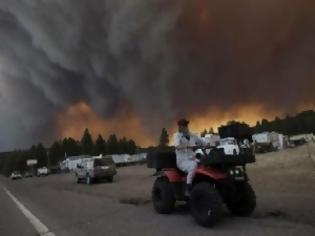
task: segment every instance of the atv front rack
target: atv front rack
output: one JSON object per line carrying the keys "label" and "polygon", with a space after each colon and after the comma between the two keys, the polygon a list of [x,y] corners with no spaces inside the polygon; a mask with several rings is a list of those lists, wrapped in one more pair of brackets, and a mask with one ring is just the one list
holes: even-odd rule
{"label": "atv front rack", "polygon": [[200,159],[200,163],[205,166],[223,165],[224,166],[232,166],[245,165],[250,163],[254,163],[256,161],[255,156],[256,155],[250,154],[230,155],[221,154],[217,154],[213,155],[208,155],[204,156]]}
{"label": "atv front rack", "polygon": [[[256,160],[254,155],[250,153],[243,153],[239,155],[225,155],[222,150],[215,149],[211,151],[208,155],[202,156],[200,160],[200,163],[205,166],[214,166],[218,165],[225,166],[232,166],[245,165],[250,163],[254,163]],[[148,168],[160,169],[167,168],[177,168],[176,163],[176,156],[175,152],[171,151],[157,151],[148,153],[147,158],[147,164]]]}

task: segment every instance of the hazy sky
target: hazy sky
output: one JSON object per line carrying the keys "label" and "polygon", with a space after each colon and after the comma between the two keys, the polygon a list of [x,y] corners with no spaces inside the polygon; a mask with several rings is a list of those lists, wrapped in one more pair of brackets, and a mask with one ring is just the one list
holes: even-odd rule
{"label": "hazy sky", "polygon": [[79,115],[69,115],[73,109],[83,110],[95,116],[99,126],[106,126],[112,133],[121,124],[131,132],[121,132],[131,136],[141,133],[142,139],[155,137],[163,127],[171,127],[176,119],[184,116],[191,118],[206,116],[217,121],[221,114],[232,114],[245,107],[259,107],[263,114],[294,112],[305,107],[313,107],[315,100],[315,13],[315,2],[311,0],[290,1],[284,0],[233,0],[229,1],[187,0],[81,0],[0,0],[0,151],[27,146],[38,141],[48,142],[66,133],[61,130],[85,128],[85,123],[91,125],[95,122]]}

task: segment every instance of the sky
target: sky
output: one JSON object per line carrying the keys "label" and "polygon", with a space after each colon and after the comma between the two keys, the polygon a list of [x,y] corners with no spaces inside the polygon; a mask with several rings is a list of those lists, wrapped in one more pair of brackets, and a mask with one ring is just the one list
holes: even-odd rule
{"label": "sky", "polygon": [[291,1],[281,0],[242,0],[237,1],[209,0],[98,0],[88,1],[66,0],[0,0],[0,151],[27,147],[34,143],[43,142],[48,145],[54,140],[68,136],[79,138],[86,127],[90,129],[95,137],[99,132],[106,137],[112,133],[133,138],[141,145],[150,145],[156,142],[163,126],[173,133],[177,119],[185,117],[191,120],[192,129],[197,130],[218,126],[232,119],[243,120],[254,125],[258,119],[291,114],[304,109],[313,109],[315,101],[315,13],[315,2],[310,0]]}

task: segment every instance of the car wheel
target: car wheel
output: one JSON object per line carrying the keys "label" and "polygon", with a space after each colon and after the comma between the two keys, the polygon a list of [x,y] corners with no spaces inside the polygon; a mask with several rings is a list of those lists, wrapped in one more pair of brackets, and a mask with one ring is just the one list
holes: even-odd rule
{"label": "car wheel", "polygon": [[79,174],[75,173],[75,177],[77,181],[75,182],[80,183],[81,181],[81,180],[78,175]]}
{"label": "car wheel", "polygon": [[160,177],[155,181],[152,192],[152,199],[154,207],[157,212],[161,214],[168,214],[172,212],[174,208],[175,204],[175,198],[173,189],[172,185],[168,180],[168,179],[164,177]]}
{"label": "car wheel", "polygon": [[113,176],[107,178],[108,182],[113,182]]}
{"label": "car wheel", "polygon": [[92,183],[92,179],[89,174],[88,176],[87,174],[86,179],[86,183],[87,185],[91,185]]}
{"label": "car wheel", "polygon": [[196,221],[199,225],[207,227],[211,227],[221,219],[223,205],[222,200],[220,195],[214,187],[209,183],[205,182],[201,182],[194,186],[191,194],[189,202],[191,210],[192,215]]}

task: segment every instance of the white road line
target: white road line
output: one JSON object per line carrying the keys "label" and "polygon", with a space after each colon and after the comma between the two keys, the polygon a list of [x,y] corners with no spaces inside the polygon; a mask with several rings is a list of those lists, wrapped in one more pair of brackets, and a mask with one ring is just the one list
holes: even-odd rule
{"label": "white road line", "polygon": [[19,201],[17,199],[10,191],[3,186],[2,186],[5,191],[8,195],[14,202],[26,217],[30,222],[39,234],[39,235],[44,236],[55,236],[55,234],[49,231],[49,229],[35,216]]}

